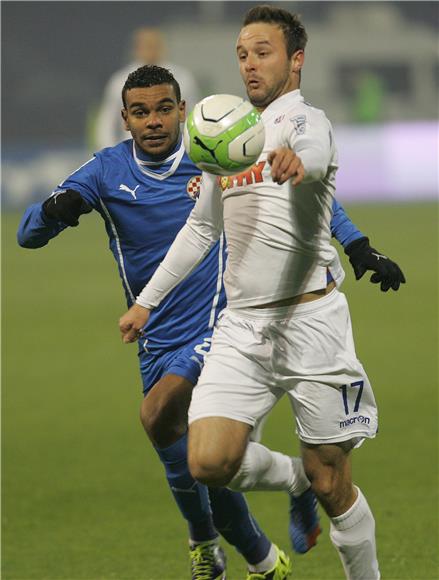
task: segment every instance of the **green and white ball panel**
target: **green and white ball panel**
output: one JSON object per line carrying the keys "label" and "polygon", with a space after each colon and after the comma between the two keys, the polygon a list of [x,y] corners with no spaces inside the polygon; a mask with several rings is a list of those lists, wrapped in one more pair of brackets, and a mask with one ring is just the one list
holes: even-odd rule
{"label": "green and white ball panel", "polygon": [[255,163],[263,149],[265,137],[263,122],[259,114],[251,104],[240,97],[229,95],[214,95],[201,100],[188,116],[184,129],[184,142],[187,153],[194,163],[201,169],[217,175],[232,175],[245,170]]}
{"label": "green and white ball panel", "polygon": [[253,107],[249,102],[239,97],[231,95],[214,95],[204,99],[195,106],[194,111],[194,124],[205,135],[211,137],[217,137],[224,131],[232,127],[252,111]]}
{"label": "green and white ball panel", "polygon": [[256,133],[253,126],[242,133],[229,143],[228,150],[229,157],[235,161],[237,161],[247,165],[248,163],[253,164],[259,156],[264,146],[265,138],[265,132],[264,127],[261,123],[261,125]]}

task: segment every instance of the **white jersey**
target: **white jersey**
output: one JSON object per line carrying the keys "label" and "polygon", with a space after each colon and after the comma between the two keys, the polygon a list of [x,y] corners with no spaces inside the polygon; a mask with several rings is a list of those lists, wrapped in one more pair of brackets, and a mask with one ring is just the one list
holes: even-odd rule
{"label": "white jersey", "polygon": [[[264,149],[256,164],[246,172],[234,176],[220,178],[203,172],[200,197],[185,226],[178,235],[161,265],[136,302],[146,307],[155,307],[173,287],[187,275],[201,260],[224,229],[228,250],[228,257],[224,280],[228,303],[231,308],[241,308],[265,304],[310,292],[326,287],[328,269],[338,285],[344,276],[336,251],[331,245],[330,224],[337,166],[337,155],[332,136],[332,128],[324,113],[305,103],[298,89],[282,96],[269,105],[262,114],[266,132],[266,139]],[[299,186],[293,186],[291,179],[282,185],[273,182],[267,157],[270,152],[278,147],[289,147],[302,159],[306,177]]]}

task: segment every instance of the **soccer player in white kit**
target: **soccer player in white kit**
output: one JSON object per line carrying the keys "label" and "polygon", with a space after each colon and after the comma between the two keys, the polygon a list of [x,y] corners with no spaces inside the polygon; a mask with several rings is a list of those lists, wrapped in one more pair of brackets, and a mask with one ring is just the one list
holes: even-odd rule
{"label": "soccer player in white kit", "polygon": [[[377,430],[377,412],[374,396],[365,371],[356,356],[347,301],[338,288],[344,276],[336,251],[330,244],[330,218],[337,166],[337,156],[330,123],[323,112],[305,103],[299,89],[307,35],[297,16],[284,10],[268,6],[258,6],[248,11],[236,45],[240,70],[250,101],[262,114],[266,130],[266,145],[254,169],[240,176],[220,178],[204,173],[200,198],[168,254],[133,306],[119,323],[125,343],[136,339],[153,308],[199,263],[224,230],[228,246],[228,259],[224,280],[228,304],[219,319],[203,371],[193,393],[189,414],[189,463],[193,477],[210,486],[227,486],[239,490],[286,490],[293,503],[311,488],[331,520],[330,538],[339,552],[347,578],[354,580],[378,579],[380,575],[376,553],[374,519],[363,493],[351,482],[350,451],[366,438],[373,438]],[[264,418],[285,392],[291,401],[301,444],[302,460],[274,452],[255,441]]]}

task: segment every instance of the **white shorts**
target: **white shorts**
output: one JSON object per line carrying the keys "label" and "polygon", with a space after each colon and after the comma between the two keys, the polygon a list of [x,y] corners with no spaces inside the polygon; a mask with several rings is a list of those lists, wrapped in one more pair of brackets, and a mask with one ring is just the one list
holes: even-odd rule
{"label": "white shorts", "polygon": [[260,309],[224,309],[214,332],[212,346],[197,384],[194,388],[189,413],[189,423],[208,417],[225,417],[249,424],[256,430],[279,399],[286,393],[292,405],[296,421],[296,428],[301,441],[311,444],[319,444],[349,441],[356,446],[366,438],[373,438],[377,431],[377,409],[371,386],[364,370],[355,353],[349,310],[344,294],[335,289],[331,293],[315,301],[294,306]]}

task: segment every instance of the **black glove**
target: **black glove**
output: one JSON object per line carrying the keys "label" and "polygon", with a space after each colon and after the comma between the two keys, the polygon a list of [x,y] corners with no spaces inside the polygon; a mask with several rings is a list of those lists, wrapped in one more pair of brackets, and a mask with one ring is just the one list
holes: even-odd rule
{"label": "black glove", "polygon": [[79,225],[78,217],[82,214],[90,213],[92,211],[92,207],[88,204],[76,190],[68,189],[67,190],[56,193],[47,199],[42,206],[44,214],[49,218],[65,223],[66,225],[75,227]]}
{"label": "black glove", "polygon": [[369,240],[366,236],[355,240],[346,246],[345,251],[353,268],[355,274],[356,280],[359,280],[368,269],[374,271],[370,279],[371,283],[381,283],[381,291],[386,292],[391,288],[395,291],[399,289],[400,284],[406,282],[404,275],[398,265],[387,257],[381,254],[369,245]]}

